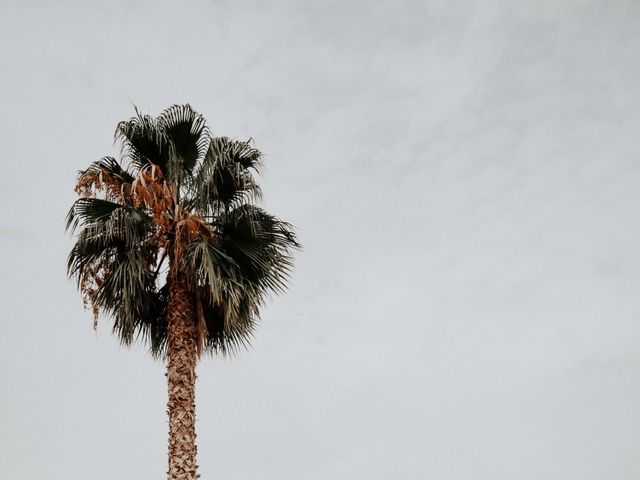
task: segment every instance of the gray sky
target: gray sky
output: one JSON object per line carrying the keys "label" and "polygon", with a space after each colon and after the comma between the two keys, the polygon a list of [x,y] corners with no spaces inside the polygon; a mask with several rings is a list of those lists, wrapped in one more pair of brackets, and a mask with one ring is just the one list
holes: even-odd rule
{"label": "gray sky", "polygon": [[640,220],[640,142],[640,4],[632,1],[592,1],[240,2],[58,2],[0,1],[0,85],[2,160],[0,191],[1,328],[0,341],[0,478],[60,480],[162,478],[166,469],[166,396],[163,366],[147,357],[143,347],[123,351],[104,320],[95,335],[72,282],[65,279],[65,260],[72,241],[63,234],[63,218],[73,199],[74,172],[101,156],[117,153],[111,138],[117,122],[132,116],[132,102],[154,115],[173,103],[188,102],[207,117],[215,134],[251,138],[267,156],[263,182],[268,210],[295,224],[306,248],[299,256],[290,291],[266,308],[253,348],[234,359],[205,359],[199,367],[198,404],[199,462],[203,479],[341,479],[634,480],[640,477]]}

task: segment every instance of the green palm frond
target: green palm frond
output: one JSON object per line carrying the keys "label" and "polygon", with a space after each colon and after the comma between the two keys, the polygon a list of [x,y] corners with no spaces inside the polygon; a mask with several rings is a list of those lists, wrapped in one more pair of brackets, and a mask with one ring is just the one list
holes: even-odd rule
{"label": "green palm frond", "polygon": [[220,244],[221,250],[234,260],[241,270],[244,278],[257,285],[264,291],[282,292],[286,287],[286,283],[293,264],[293,250],[300,248],[294,232],[291,225],[282,221],[253,205],[247,204],[233,210],[221,217],[221,231]]}
{"label": "green palm frond", "polygon": [[236,351],[240,346],[247,346],[253,331],[258,314],[257,307],[262,300],[255,293],[255,286],[245,282],[240,269],[231,257],[227,256],[218,248],[205,239],[198,239],[190,244],[184,259],[185,269],[194,281],[193,289],[196,293],[197,315],[204,321],[205,331],[200,332],[206,350],[215,353],[228,354]]}
{"label": "green palm frond", "polygon": [[[201,302],[202,314],[206,323],[206,336],[204,346],[206,351],[212,354],[230,355],[239,351],[241,347],[248,348],[254,332],[257,318],[256,312],[242,312],[236,316],[236,320],[230,323],[228,311],[222,304],[214,304],[209,301],[206,292],[202,292],[198,297]],[[242,305],[241,309],[247,308]]]}
{"label": "green palm frond", "polygon": [[138,338],[141,338],[143,342],[149,345],[151,354],[156,358],[161,358],[165,355],[167,343],[167,312],[169,291],[169,287],[166,282],[161,288],[157,288],[148,298],[148,311],[145,317],[141,321],[138,330]]}
{"label": "green palm frond", "polygon": [[152,323],[154,319],[148,317],[154,310],[154,297],[156,293],[154,264],[155,256],[153,250],[148,248],[133,249],[115,254],[108,261],[106,271],[101,283],[94,292],[93,303],[103,311],[112,315],[114,319],[114,330],[118,335],[124,345],[128,345],[132,343],[140,326],[145,324]]}
{"label": "green palm frond", "polygon": [[269,293],[284,291],[293,263],[292,251],[300,247],[290,225],[252,205],[244,205],[225,214],[217,228],[220,233],[215,240],[200,238],[193,241],[187,249],[184,259],[186,269],[196,281],[203,306],[210,305],[205,311],[217,316],[210,320],[205,312],[205,319],[217,328],[212,332],[208,323],[207,345],[216,351],[227,352],[247,343],[259,314],[260,307]]}
{"label": "green palm frond", "polygon": [[207,214],[217,214],[244,203],[262,200],[262,192],[251,171],[256,171],[261,165],[261,155],[259,151],[251,147],[248,142],[240,142],[231,140],[225,137],[217,137],[212,139],[209,148],[197,174],[195,182],[194,205],[196,209]]}
{"label": "green palm frond", "polygon": [[242,286],[238,282],[240,281],[238,267],[234,260],[206,238],[198,238],[189,244],[185,253],[184,260],[185,267],[194,275],[195,285],[209,285],[208,296],[212,302],[217,303],[224,301],[222,294],[226,291],[232,291],[237,286]]}
{"label": "green palm frond", "polygon": [[190,173],[198,161],[203,159],[209,143],[210,134],[203,117],[192,109],[190,105],[187,104],[183,105],[175,105],[165,110],[158,118],[158,123],[164,131],[168,139],[170,139],[173,150],[173,157],[177,167],[185,170]]}
{"label": "green palm frond", "polygon": [[136,115],[128,120],[120,122],[116,128],[115,139],[122,142],[123,148],[123,154],[130,159],[132,165],[138,170],[150,164],[158,165],[164,175],[168,175],[171,150],[170,142],[167,137],[166,133],[158,121],[149,115],[145,115],[141,113],[136,109]]}
{"label": "green palm frond", "polygon": [[247,170],[252,169],[258,173],[262,167],[262,156],[261,152],[252,146],[252,139],[243,142],[230,139],[227,137],[216,137],[211,141],[213,153],[215,158],[222,158],[229,159],[231,162],[236,163],[242,168]]}
{"label": "green palm frond", "polygon": [[82,240],[88,240],[98,237],[110,238],[117,237],[128,243],[137,241],[154,229],[151,219],[143,210],[109,201],[97,198],[79,198],[72,206],[67,215],[66,222],[66,229],[74,234],[80,225],[85,226],[81,236]]}
{"label": "green palm frond", "polygon": [[157,255],[157,247],[148,241],[153,235],[154,227],[150,217],[145,212],[132,207],[94,198],[81,198],[75,202],[68,215],[67,225],[70,230],[74,231],[81,227],[74,246],[69,254],[67,268],[70,276],[74,276],[86,296],[86,300],[95,311],[102,311],[114,318],[114,328],[123,344],[130,344],[140,326],[154,324],[154,311],[159,309],[156,288],[157,272],[154,268]]}

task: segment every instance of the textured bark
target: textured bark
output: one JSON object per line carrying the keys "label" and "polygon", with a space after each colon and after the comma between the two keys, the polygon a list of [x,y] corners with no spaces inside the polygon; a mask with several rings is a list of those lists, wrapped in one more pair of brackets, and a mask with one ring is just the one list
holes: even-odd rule
{"label": "textured bark", "polygon": [[196,461],[195,404],[195,383],[196,379],[195,368],[197,360],[193,300],[186,286],[183,276],[177,272],[172,272],[169,288],[168,313],[168,360],[167,369],[168,397],[167,412],[169,417],[168,472],[168,480],[193,480],[199,478]]}

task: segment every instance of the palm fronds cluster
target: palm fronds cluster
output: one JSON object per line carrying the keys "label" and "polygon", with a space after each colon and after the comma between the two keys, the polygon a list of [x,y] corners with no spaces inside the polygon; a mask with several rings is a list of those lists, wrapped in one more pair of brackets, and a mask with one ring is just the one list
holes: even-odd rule
{"label": "palm fronds cluster", "polygon": [[292,251],[300,246],[291,226],[255,205],[261,198],[261,190],[255,179],[262,165],[262,155],[250,142],[213,136],[202,117],[188,105],[174,105],[155,117],[137,112],[135,116],[118,124],[115,136],[122,146],[120,162],[112,157],[103,157],[78,174],[76,190],[80,198],[72,205],[67,217],[67,228],[78,235],[68,259],[68,274],[76,278],[86,304],[96,317],[101,313],[113,317],[114,330],[124,344],[129,345],[137,339],[145,341],[155,356],[165,355],[167,339],[167,308],[169,285],[174,274],[186,277],[193,306],[199,352],[228,353],[250,340],[262,304],[269,293],[284,290],[292,265]]}

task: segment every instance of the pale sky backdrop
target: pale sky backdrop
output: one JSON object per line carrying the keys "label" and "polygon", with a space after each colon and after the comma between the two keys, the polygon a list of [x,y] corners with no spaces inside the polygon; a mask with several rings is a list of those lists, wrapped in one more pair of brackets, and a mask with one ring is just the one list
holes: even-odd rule
{"label": "pale sky backdrop", "polygon": [[166,471],[166,391],[163,365],[148,358],[144,347],[122,350],[103,320],[96,334],[64,267],[72,241],[63,231],[63,219],[72,201],[75,172],[102,156],[118,153],[112,141],[116,123],[133,115],[133,103],[154,116],[170,104],[188,102],[207,117],[214,134],[253,139],[267,157],[263,181],[267,209],[294,224],[306,247],[298,256],[290,291],[267,306],[252,349],[233,359],[207,358],[200,364],[197,391],[199,462],[203,479],[372,480],[638,480],[640,470],[640,5],[637,1],[285,1],[96,2],[0,0],[0,95],[1,115],[0,236],[0,478],[16,480],[163,479]]}

